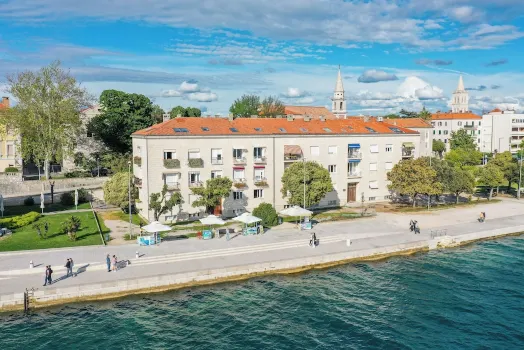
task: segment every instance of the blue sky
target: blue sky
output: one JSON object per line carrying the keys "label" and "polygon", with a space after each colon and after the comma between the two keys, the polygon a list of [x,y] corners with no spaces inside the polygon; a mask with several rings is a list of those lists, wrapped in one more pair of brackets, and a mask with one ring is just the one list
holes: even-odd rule
{"label": "blue sky", "polygon": [[424,106],[432,111],[449,109],[448,101],[461,73],[471,94],[471,108],[478,112],[496,107],[522,109],[520,100],[524,98],[523,77],[524,11],[521,0],[457,0],[289,0],[285,2],[270,0],[203,0],[199,2],[184,0],[92,0],[82,3],[70,0],[0,0],[0,77],[25,69],[34,69],[58,59],[95,95],[109,88],[145,94],[167,110],[177,105],[200,107],[210,113],[226,114],[233,100],[245,93],[278,96],[288,104],[329,106],[339,64],[342,70],[350,114],[382,114],[397,111],[401,108],[418,110]]}

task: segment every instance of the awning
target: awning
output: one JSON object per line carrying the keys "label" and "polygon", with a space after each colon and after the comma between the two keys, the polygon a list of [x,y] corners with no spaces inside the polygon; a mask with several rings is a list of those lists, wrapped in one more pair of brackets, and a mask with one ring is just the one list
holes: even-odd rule
{"label": "awning", "polygon": [[359,148],[361,147],[359,143],[356,143],[352,144],[348,144],[348,148]]}
{"label": "awning", "polygon": [[284,154],[287,155],[302,155],[303,152],[302,151],[301,147],[297,145],[285,145],[284,148]]}
{"label": "awning", "polygon": [[358,163],[362,160],[359,159],[348,159],[348,163]]}
{"label": "awning", "polygon": [[242,166],[237,166],[239,167],[233,167],[233,170],[243,170],[246,168]]}
{"label": "awning", "polygon": [[265,169],[265,166],[254,166],[254,169]]}
{"label": "awning", "polygon": [[415,146],[413,142],[405,142],[401,145],[403,145],[403,147],[408,148],[415,148]]}

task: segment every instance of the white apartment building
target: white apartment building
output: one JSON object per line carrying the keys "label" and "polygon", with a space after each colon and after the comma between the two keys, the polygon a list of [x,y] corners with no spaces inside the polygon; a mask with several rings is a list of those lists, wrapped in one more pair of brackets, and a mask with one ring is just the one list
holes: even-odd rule
{"label": "white apartment building", "polygon": [[432,156],[432,146],[434,134],[433,131],[433,127],[431,123],[421,118],[388,118],[383,121],[395,126],[399,126],[405,128],[418,132],[420,134],[419,141],[418,145],[416,147],[418,150],[419,156]]}
{"label": "white apartment building", "polygon": [[143,216],[152,219],[148,204],[150,194],[160,192],[165,183],[170,191],[181,191],[184,202],[181,208],[162,216],[161,221],[197,219],[205,215],[205,208],[193,208],[191,204],[196,199],[190,188],[205,185],[206,180],[227,175],[233,182],[231,194],[215,212],[229,218],[245,211],[251,211],[262,202],[270,203],[279,211],[288,205],[281,193],[281,179],[285,169],[295,162],[315,161],[323,165],[331,173],[334,189],[319,203],[319,207],[339,206],[360,201],[370,202],[388,200],[390,195],[386,174],[400,160],[419,156],[419,132],[375,120],[364,121],[357,118],[332,120],[296,119],[290,118],[240,118],[236,119],[176,118],[132,134],[135,182],[139,188],[139,200],[137,206]]}
{"label": "white apartment building", "polygon": [[449,151],[450,147],[449,140],[451,137],[451,133],[460,129],[465,129],[473,138],[479,149],[481,148],[482,136],[481,130],[482,122],[482,117],[470,112],[463,113],[436,113],[432,115],[431,123],[433,127],[433,139],[443,141],[446,145],[446,150]]}
{"label": "white apartment building", "polygon": [[518,151],[520,143],[524,140],[524,114],[516,113],[512,110],[503,111],[499,109],[494,109],[494,110],[482,116],[482,137],[481,152],[490,152],[490,153],[510,151],[515,154]]}

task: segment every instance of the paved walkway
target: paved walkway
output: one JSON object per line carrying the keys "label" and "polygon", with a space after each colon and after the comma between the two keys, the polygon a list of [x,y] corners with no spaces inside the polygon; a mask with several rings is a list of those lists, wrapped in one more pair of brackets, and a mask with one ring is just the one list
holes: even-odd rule
{"label": "paved walkway", "polygon": [[[108,245],[115,245],[132,244],[132,242],[124,240],[124,236],[129,233],[129,223],[121,220],[104,220],[106,227],[111,231],[110,235],[111,239],[108,243]],[[132,224],[133,232],[136,233],[140,233],[140,228],[138,225]]]}
{"label": "paved walkway", "polygon": [[[425,214],[380,214],[376,217],[343,222],[321,223],[314,228],[321,245],[314,249],[308,246],[311,231],[300,231],[295,229],[273,230],[258,236],[234,236],[228,241],[223,237],[211,240],[184,239],[166,242],[154,247],[140,247],[136,245],[100,246],[5,253],[0,253],[0,295],[22,292],[26,288],[50,289],[85,285],[94,283],[204,270],[211,268],[231,267],[257,263],[308,257],[343,252],[349,249],[358,251],[367,249],[428,240],[433,229],[446,230],[448,235],[459,235],[481,231],[524,225],[523,209],[524,201],[505,200],[499,203],[458,209],[436,211]],[[116,255],[120,261],[128,260],[132,263],[116,272],[106,272],[105,259],[106,254]],[[79,275],[74,278],[61,278],[65,274],[64,261],[69,257],[74,259]],[[45,266],[50,264],[54,269],[54,279],[58,279],[57,283],[49,287],[42,287]],[[421,235],[411,234],[408,229],[409,219],[418,219],[421,229]],[[480,211],[487,212],[487,221],[481,225],[476,220]],[[29,269],[29,260],[34,262],[35,268]],[[348,237],[351,239],[351,247],[346,246]],[[140,253],[140,258],[136,258],[136,252]]]}

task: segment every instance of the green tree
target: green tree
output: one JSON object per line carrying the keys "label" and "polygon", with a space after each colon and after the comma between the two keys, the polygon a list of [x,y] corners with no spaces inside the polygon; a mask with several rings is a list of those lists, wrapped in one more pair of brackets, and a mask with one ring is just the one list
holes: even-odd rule
{"label": "green tree", "polygon": [[248,118],[252,115],[258,115],[259,113],[260,105],[261,101],[259,96],[253,95],[244,95],[234,101],[229,110],[231,114],[232,114],[234,118]]}
{"label": "green tree", "polygon": [[172,118],[176,118],[179,114],[181,117],[185,117],[186,115],[186,108],[182,106],[177,106],[173,108],[172,109],[170,112],[170,117]]}
{"label": "green tree", "polygon": [[497,153],[487,164],[492,164],[498,167],[503,173],[505,178],[508,182],[508,192],[511,188],[512,181],[518,181],[518,165],[517,161],[509,151],[505,151],[507,152]]}
{"label": "green tree", "polygon": [[464,169],[470,166],[476,166],[480,164],[482,159],[482,153],[476,150],[470,150],[462,148],[457,148],[449,151],[445,156],[445,160],[449,162],[452,166]]}
{"label": "green tree", "polygon": [[205,207],[207,213],[212,213],[215,207],[221,204],[223,198],[229,197],[231,191],[232,183],[231,179],[224,177],[220,177],[207,180],[205,187],[195,187],[191,188],[191,192],[195,195],[200,197],[192,203],[192,207]]}
{"label": "green tree", "polygon": [[272,96],[268,96],[262,100],[260,107],[260,116],[264,118],[274,118],[279,115],[285,115],[285,107],[282,101],[276,97]]}
{"label": "green tree", "polygon": [[459,130],[451,132],[451,137],[449,141],[451,150],[459,149],[460,148],[466,150],[477,150],[477,147],[473,138],[469,135],[467,130],[463,129],[459,129]]}
{"label": "green tree", "polygon": [[76,241],[77,237],[76,235],[77,233],[80,229],[81,225],[81,221],[78,217],[74,216],[71,216],[62,223],[61,229],[62,233],[67,234],[70,240],[75,241]]}
{"label": "green tree", "polygon": [[322,198],[328,193],[333,191],[331,177],[327,169],[318,163],[312,161],[308,161],[304,163],[300,162],[296,162],[284,170],[284,173],[281,180],[282,184],[281,192],[284,198],[288,197],[288,204],[302,206],[304,203],[304,179],[305,181],[305,191],[306,195],[305,202],[307,208],[319,203]]}
{"label": "green tree", "polygon": [[278,215],[275,209],[271,204],[267,203],[261,203],[259,206],[254,209],[252,213],[253,215],[262,219],[262,225],[266,227],[270,227],[275,226],[278,224]]}
{"label": "green tree", "polygon": [[444,142],[440,140],[436,140],[434,139],[432,143],[432,151],[438,154],[440,158],[441,160],[446,149],[446,146]]}
{"label": "green tree", "polygon": [[201,117],[201,111],[199,108],[190,107],[186,108],[185,116],[187,117]]}
{"label": "green tree", "polygon": [[166,196],[168,193],[168,187],[165,183],[160,193],[150,193],[149,207],[153,212],[155,221],[159,221],[161,215],[167,212],[172,212],[173,208],[178,205],[179,207],[183,202],[182,195],[177,191],[172,192],[168,200]]}
{"label": "green tree", "polygon": [[159,105],[153,105],[151,114],[153,118],[154,118],[156,123],[160,123],[163,122],[163,116],[165,112],[164,111]]}
{"label": "green tree", "polygon": [[418,114],[416,112],[408,111],[404,109],[401,109],[401,111],[399,113],[402,118],[417,118],[418,116]]}
{"label": "green tree", "polygon": [[410,159],[397,163],[387,175],[388,180],[391,182],[389,189],[399,194],[412,196],[414,208],[416,204],[416,198],[418,194],[436,195],[442,193],[443,187],[441,183],[437,179],[437,172],[429,166],[426,159],[420,158],[416,159]]}
{"label": "green tree", "polygon": [[383,118],[388,119],[394,119],[399,118],[401,117],[397,114],[391,113],[383,116],[385,117]]}
{"label": "green tree", "polygon": [[[123,209],[128,208],[129,202],[129,195],[128,188],[129,180],[127,172],[120,172],[113,175],[109,180],[105,182],[103,188],[104,194],[104,198],[105,202],[109,204],[118,206]],[[138,197],[138,189],[131,183],[131,197],[132,201]]]}
{"label": "green tree", "polygon": [[490,189],[489,194],[488,200],[492,200],[493,189],[501,184],[504,180],[504,175],[500,168],[494,164],[489,163],[485,166],[479,170],[479,182],[486,186]]}
{"label": "green tree", "polygon": [[446,184],[446,190],[454,194],[456,199],[456,202],[458,205],[461,192],[462,193],[472,193],[475,188],[475,178],[471,172],[466,170],[455,168],[450,168],[451,172]]}
{"label": "green tree", "polygon": [[422,110],[418,115],[418,117],[423,119],[427,121],[427,120],[431,120],[432,115],[431,114],[430,112],[425,109],[425,107],[424,106]]}
{"label": "green tree", "polygon": [[152,114],[153,109],[152,102],[145,95],[124,92],[115,90],[104,90],[100,97],[100,101],[102,113],[91,120],[88,129],[94,134],[96,138],[103,142],[109,150],[121,154],[130,153],[132,149],[132,143],[131,134],[137,131],[151,126],[156,122],[155,118]]}
{"label": "green tree", "polygon": [[7,91],[17,100],[17,104],[6,112],[9,126],[17,130],[22,137],[19,151],[23,159],[32,160],[39,165],[44,164],[45,174],[49,179],[49,166],[52,161],[61,162],[66,156],[72,156],[82,125],[80,116],[81,110],[90,104],[91,97],[86,90],[80,86],[70,73],[62,69],[58,60],[47,66],[42,68],[38,71],[24,71],[7,77]]}

